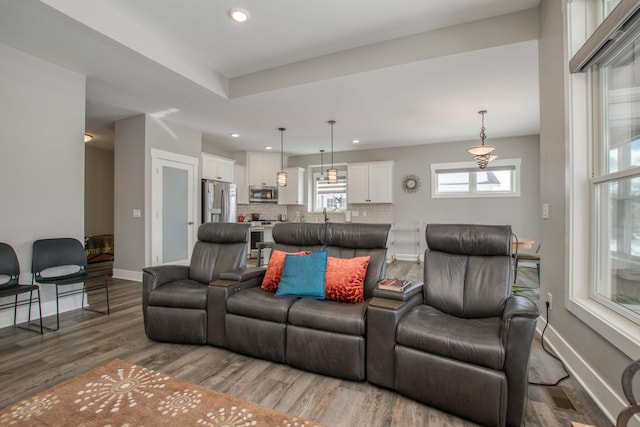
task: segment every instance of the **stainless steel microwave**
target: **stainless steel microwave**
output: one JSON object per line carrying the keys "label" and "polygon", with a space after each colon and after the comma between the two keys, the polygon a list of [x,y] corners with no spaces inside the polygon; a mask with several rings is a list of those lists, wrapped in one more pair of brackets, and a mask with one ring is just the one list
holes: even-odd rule
{"label": "stainless steel microwave", "polygon": [[277,187],[251,186],[249,189],[249,202],[266,203],[277,203],[278,199],[278,191]]}

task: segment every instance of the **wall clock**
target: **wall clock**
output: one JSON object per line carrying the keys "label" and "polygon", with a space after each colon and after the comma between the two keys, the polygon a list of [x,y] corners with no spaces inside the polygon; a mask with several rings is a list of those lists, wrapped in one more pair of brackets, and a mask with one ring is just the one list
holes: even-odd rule
{"label": "wall clock", "polygon": [[410,193],[418,191],[420,184],[420,180],[418,176],[414,175],[408,175],[403,178],[402,185],[404,191]]}

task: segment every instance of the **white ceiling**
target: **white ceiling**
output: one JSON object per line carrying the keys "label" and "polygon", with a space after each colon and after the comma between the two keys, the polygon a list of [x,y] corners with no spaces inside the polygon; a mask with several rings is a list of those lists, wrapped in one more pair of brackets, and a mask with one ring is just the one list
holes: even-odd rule
{"label": "white ceiling", "polygon": [[[286,127],[285,150],[289,154],[306,154],[329,148],[329,119],[335,119],[335,151],[477,139],[480,124],[479,109],[487,109],[487,139],[539,133],[538,72],[536,22],[529,23],[540,0],[450,0],[443,2],[419,0],[268,0],[23,0],[0,2],[0,42],[87,76],[87,132],[96,135],[93,144],[107,148],[113,141],[113,121],[144,112],[200,130],[204,139],[226,151],[262,150],[265,145],[280,146],[278,127]],[[233,6],[249,10],[250,20],[242,25],[232,22],[226,14]],[[238,132],[242,137],[232,140],[229,133]],[[349,142],[356,137],[363,142],[356,146]]]}

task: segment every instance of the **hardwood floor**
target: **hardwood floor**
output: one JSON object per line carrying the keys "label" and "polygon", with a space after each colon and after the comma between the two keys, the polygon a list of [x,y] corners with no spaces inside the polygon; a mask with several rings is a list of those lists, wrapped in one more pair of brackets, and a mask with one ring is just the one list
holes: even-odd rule
{"label": "hardwood floor", "polygon": [[[277,410],[333,426],[469,426],[474,424],[418,403],[385,389],[363,382],[352,382],[313,374],[282,365],[248,357],[211,346],[196,346],[160,343],[147,339],[144,333],[141,309],[141,283],[112,279],[110,283],[111,316],[79,310],[61,314],[61,330],[42,335],[11,327],[0,329],[0,407],[4,407],[116,358],[122,359],[219,391],[250,400]],[[578,413],[554,409],[544,387],[530,385],[525,426],[568,426],[572,420],[597,426],[612,425],[573,378],[561,383],[578,409]],[[530,381],[554,381],[564,374],[559,364],[542,350],[537,336],[531,358]],[[422,265],[408,262],[398,262],[389,265],[388,276],[418,280],[422,275]],[[519,273],[522,282],[536,280],[535,269],[522,268]]]}

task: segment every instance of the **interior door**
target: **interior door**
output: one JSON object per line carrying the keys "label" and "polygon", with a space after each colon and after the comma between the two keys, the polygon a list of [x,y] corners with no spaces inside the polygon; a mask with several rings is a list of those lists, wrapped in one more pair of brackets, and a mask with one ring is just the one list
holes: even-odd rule
{"label": "interior door", "polygon": [[197,165],[198,160],[194,158],[153,150],[152,155],[152,233],[151,238],[152,246],[151,265],[168,264],[189,264],[195,238],[196,191],[197,187],[195,182]]}

